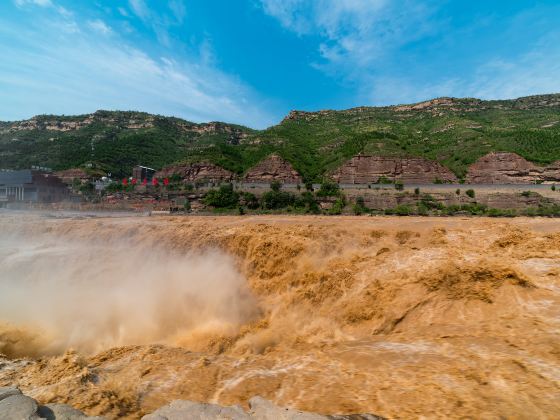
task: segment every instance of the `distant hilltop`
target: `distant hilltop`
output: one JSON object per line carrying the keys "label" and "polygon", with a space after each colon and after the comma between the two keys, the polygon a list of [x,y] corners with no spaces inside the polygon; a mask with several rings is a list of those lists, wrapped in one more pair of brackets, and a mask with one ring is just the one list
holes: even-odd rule
{"label": "distant hilltop", "polygon": [[223,122],[195,123],[176,118],[131,111],[97,111],[91,114],[72,116],[40,115],[24,121],[0,122],[0,169],[23,169],[35,166],[45,166],[57,170],[80,169],[127,176],[134,165],[141,164],[168,172],[171,166],[178,168],[214,167],[219,173],[239,179],[256,177],[252,169],[260,166],[263,179],[274,178],[274,174],[267,174],[266,159],[276,155],[272,172],[284,169],[287,177],[305,182],[315,182],[327,178],[356,182],[375,178],[380,173],[412,180],[417,176],[423,179],[443,182],[447,180],[497,182],[547,182],[554,179],[560,157],[560,93],[507,100],[486,101],[474,98],[439,98],[414,104],[377,107],[359,107],[346,110],[292,111],[277,125],[261,130]]}

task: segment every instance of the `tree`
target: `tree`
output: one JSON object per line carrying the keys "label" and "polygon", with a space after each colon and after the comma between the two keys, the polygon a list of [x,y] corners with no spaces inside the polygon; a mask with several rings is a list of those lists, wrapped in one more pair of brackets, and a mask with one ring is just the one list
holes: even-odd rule
{"label": "tree", "polygon": [[204,203],[207,205],[218,208],[234,208],[238,205],[239,201],[239,195],[233,188],[233,184],[227,184],[219,187],[219,189],[213,189],[209,191],[204,198]]}
{"label": "tree", "polygon": [[369,211],[369,210],[365,205],[365,201],[363,197],[361,196],[356,197],[356,202],[353,207],[353,210],[356,215],[360,215]]}
{"label": "tree", "polygon": [[340,189],[339,184],[327,181],[322,183],[320,188],[318,192],[317,191],[317,196],[322,197],[334,197],[338,196],[340,192]]}
{"label": "tree", "polygon": [[475,196],[475,191],[473,189],[469,189],[465,191],[465,194],[471,198],[474,198]]}
{"label": "tree", "polygon": [[281,182],[276,180],[270,183],[270,189],[273,191],[278,192],[281,190],[282,186]]}

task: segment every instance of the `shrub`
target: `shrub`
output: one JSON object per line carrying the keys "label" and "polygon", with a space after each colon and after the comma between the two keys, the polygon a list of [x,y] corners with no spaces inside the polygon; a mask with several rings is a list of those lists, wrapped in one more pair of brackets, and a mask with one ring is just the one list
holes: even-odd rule
{"label": "shrub", "polygon": [[369,211],[369,210],[365,205],[365,201],[363,197],[361,196],[356,197],[356,202],[353,207],[354,214],[359,215],[360,215]]}
{"label": "shrub", "polygon": [[456,189],[455,193],[457,193],[455,194],[459,196],[461,192],[461,190],[460,189]]}
{"label": "shrub", "polygon": [[420,190],[417,186],[414,190],[414,194],[417,195],[421,194],[420,193]]}
{"label": "shrub", "polygon": [[191,205],[189,200],[187,199],[184,204],[184,209],[186,212],[190,212],[191,210]]}
{"label": "shrub", "polygon": [[339,197],[335,202],[332,207],[328,210],[328,214],[333,215],[340,215],[342,212],[346,204],[345,201],[344,197]]}
{"label": "shrub", "polygon": [[475,196],[475,191],[473,189],[469,189],[465,191],[465,194],[471,198],[474,198]]}
{"label": "shrub", "polygon": [[317,191],[317,196],[322,197],[334,197],[339,195],[340,191],[339,185],[336,183],[330,182],[326,182],[322,183],[320,188],[318,192]]}
{"label": "shrub", "polygon": [[311,192],[307,191],[301,194],[300,197],[297,197],[294,202],[294,207],[304,209],[306,213],[311,213],[316,214],[320,213],[320,208],[314,196]]}
{"label": "shrub", "polygon": [[175,173],[169,177],[170,184],[171,183],[178,183],[182,181],[182,178],[180,174],[176,173]]}
{"label": "shrub", "polygon": [[437,201],[434,197],[429,194],[425,194],[421,199],[421,203],[428,209],[435,209],[442,210],[445,206],[441,203]]}
{"label": "shrub", "polygon": [[523,191],[521,194],[521,196],[525,197],[529,197],[531,196],[531,192],[529,191]]}
{"label": "shrub", "polygon": [[404,189],[404,184],[400,181],[395,181],[394,186],[395,189],[401,191]]}
{"label": "shrub", "polygon": [[272,210],[284,208],[295,203],[295,196],[287,192],[275,190],[271,190],[263,194],[261,198],[261,203],[263,208]]}
{"label": "shrub", "polygon": [[233,188],[233,184],[227,184],[219,187],[219,189],[213,189],[209,191],[206,195],[203,200],[206,205],[212,206],[218,208],[234,208],[238,205],[239,201],[239,195]]}
{"label": "shrub", "polygon": [[275,192],[279,192],[281,190],[282,186],[281,182],[279,181],[272,181],[270,184],[270,189]]}
{"label": "shrub", "polygon": [[244,192],[242,196],[243,200],[248,208],[254,210],[258,208],[259,208],[260,204],[258,199],[255,194],[248,192]]}
{"label": "shrub", "polygon": [[384,176],[380,176],[376,182],[378,184],[392,184],[393,182],[391,180]]}
{"label": "shrub", "polygon": [[434,180],[434,184],[442,184],[444,183],[442,179],[441,181],[441,179],[436,177]]}
{"label": "shrub", "polygon": [[555,184],[552,184],[551,189],[553,191],[557,190],[556,189],[556,188]]}
{"label": "shrub", "polygon": [[413,213],[412,209],[407,205],[399,205],[394,208],[385,210],[385,214],[390,215],[395,215],[404,216],[409,215]]}

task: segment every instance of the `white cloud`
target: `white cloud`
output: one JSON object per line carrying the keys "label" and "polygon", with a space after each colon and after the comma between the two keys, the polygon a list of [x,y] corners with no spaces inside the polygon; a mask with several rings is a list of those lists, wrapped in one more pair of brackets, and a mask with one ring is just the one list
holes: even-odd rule
{"label": "white cloud", "polygon": [[122,16],[125,17],[129,17],[129,15],[127,11],[124,7],[118,7],[118,9],[117,9]]}
{"label": "white cloud", "polygon": [[22,7],[28,5],[34,5],[42,7],[50,7],[53,5],[51,1],[52,0],[14,0],[14,2],[18,7]]}
{"label": "white cloud", "polygon": [[91,112],[97,109],[139,110],[166,115],[174,115],[198,122],[213,120],[231,121],[256,127],[265,127],[276,120],[264,109],[263,103],[251,89],[236,78],[222,72],[208,64],[192,59],[179,60],[168,57],[155,58],[123,41],[117,36],[104,38],[84,31],[70,35],[59,30],[61,22],[53,21],[44,25],[37,25],[41,30],[33,30],[30,26],[22,33],[21,28],[0,20],[0,34],[13,42],[0,44],[0,52],[4,63],[0,69],[0,115],[5,119],[16,119],[27,118],[35,114],[49,113],[70,115]]}
{"label": "white cloud", "polygon": [[99,19],[95,19],[97,20],[93,20],[87,21],[88,26],[94,31],[103,35],[109,35],[113,32],[112,30],[106,23]]}
{"label": "white cloud", "polygon": [[337,73],[345,73],[358,71],[371,65],[382,59],[385,54],[428,33],[434,29],[430,22],[430,10],[419,2],[407,1],[397,3],[386,0],[317,0],[313,1],[299,0],[261,0],[264,12],[277,19],[282,26],[300,35],[319,35],[323,41],[318,45],[318,51],[324,62],[315,63],[314,66],[326,72]]}
{"label": "white cloud", "polygon": [[150,10],[146,4],[144,0],[129,0],[129,4],[132,10],[140,19],[144,20],[148,20],[151,14]]}
{"label": "white cloud", "polygon": [[169,3],[169,7],[178,23],[182,23],[183,22],[186,15],[186,8],[182,0],[170,0]]}
{"label": "white cloud", "polygon": [[381,76],[364,79],[364,94],[360,99],[365,102],[387,105],[403,103],[417,102],[441,96],[472,97],[483,99],[509,99],[532,95],[554,93],[560,92],[560,80],[557,76],[560,72],[560,40],[555,37],[548,37],[539,41],[533,50],[519,56],[508,59],[497,57],[490,61],[479,66],[462,77],[458,76],[449,78],[433,76],[433,81],[429,82],[413,76]]}
{"label": "white cloud", "polygon": [[[504,53],[483,44],[485,38],[493,39],[486,34],[476,36],[478,20],[461,29],[450,26],[446,13],[441,13],[443,4],[428,0],[404,0],[400,1],[380,0],[260,0],[264,12],[273,17],[285,28],[300,36],[311,37],[318,40],[316,46],[319,58],[309,64],[315,68],[342,81],[354,91],[353,102],[357,104],[389,104],[419,101],[439,96],[473,96],[486,99],[514,97],[560,91],[560,30],[539,41],[538,27],[559,9],[533,8],[493,23],[499,28],[517,33],[532,24],[534,31],[525,38],[526,44],[513,53],[510,48],[504,48]],[[462,46],[464,42],[462,30],[481,44],[476,52]],[[429,37],[432,49],[415,51],[414,43]],[[445,41],[452,39],[453,50],[446,50]],[[461,48],[465,48],[466,54],[462,56]]]}

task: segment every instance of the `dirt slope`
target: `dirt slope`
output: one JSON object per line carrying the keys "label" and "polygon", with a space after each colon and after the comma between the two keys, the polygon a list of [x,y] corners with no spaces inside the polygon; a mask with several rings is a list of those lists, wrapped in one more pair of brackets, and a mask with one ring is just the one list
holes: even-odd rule
{"label": "dirt slope", "polygon": [[[163,249],[180,255],[195,251],[202,254],[217,248],[233,256],[236,268],[245,278],[254,301],[234,328],[192,328],[139,345],[132,341],[100,351],[98,346],[41,357],[41,339],[32,334],[33,325],[18,325],[9,318],[10,326],[0,330],[0,350],[11,357],[0,362],[0,385],[16,385],[42,403],[59,402],[70,404],[88,413],[135,419],[176,398],[241,405],[257,394],[278,404],[321,413],[371,412],[393,418],[555,418],[560,411],[560,223],[551,219],[511,219],[308,217],[131,218],[119,219],[64,220],[4,216],[0,218],[0,236],[16,235],[34,240],[48,236],[94,247],[122,241],[131,249]],[[37,358],[24,359],[26,351]],[[126,326],[126,319],[114,321]],[[210,282],[209,289],[220,287]]]}

